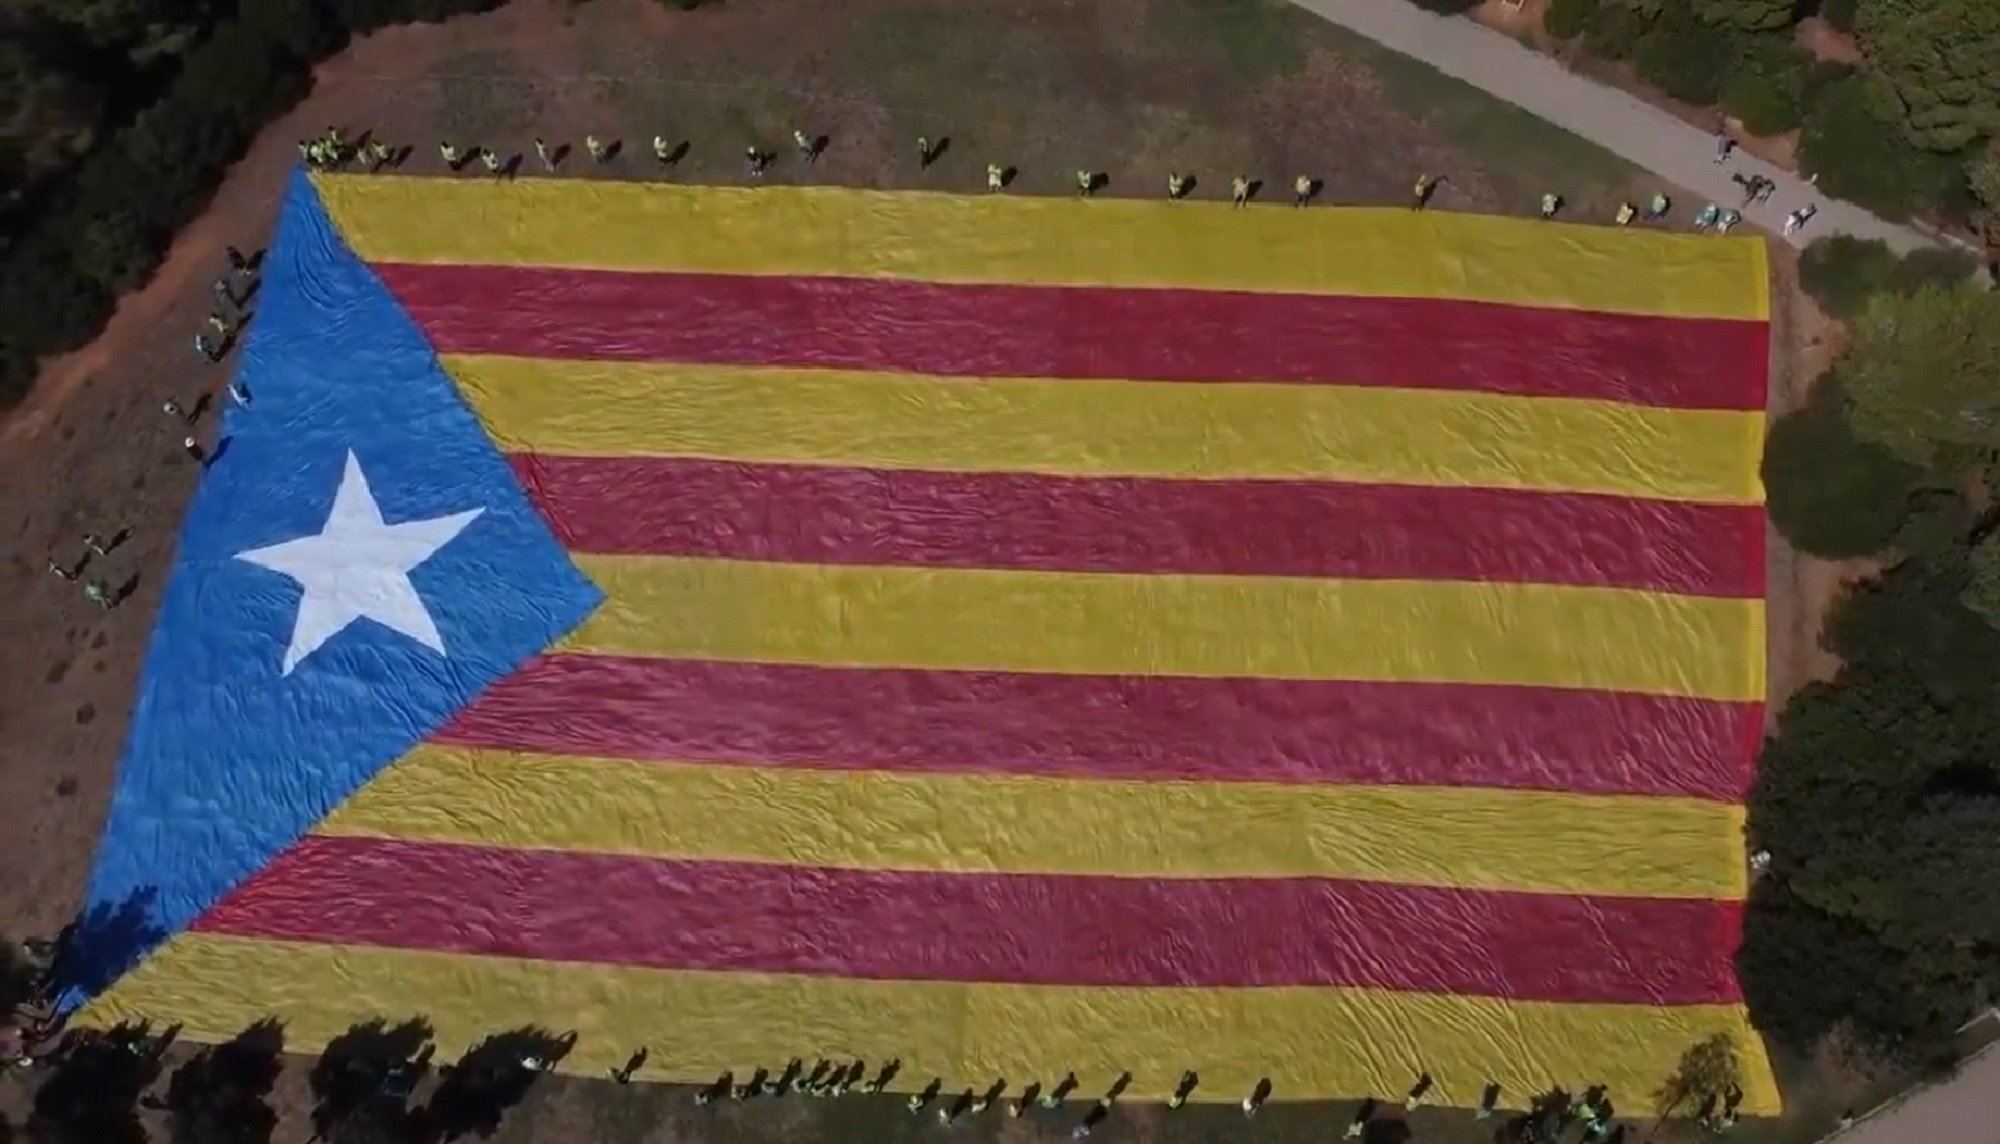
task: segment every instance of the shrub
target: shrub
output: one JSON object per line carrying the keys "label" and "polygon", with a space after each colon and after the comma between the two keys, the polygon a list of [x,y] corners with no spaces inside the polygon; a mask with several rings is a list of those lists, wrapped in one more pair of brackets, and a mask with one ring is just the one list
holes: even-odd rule
{"label": "shrub", "polygon": [[1872,295],[1885,288],[1896,268],[1896,255],[1880,240],[1865,240],[1846,235],[1837,235],[1813,242],[1802,254],[1800,264],[1801,286],[1828,315],[1842,320],[1859,315]]}
{"label": "shrub", "polygon": [[1881,114],[1864,77],[1857,72],[1827,84],[1818,91],[1806,113],[1799,145],[1802,166],[1820,176],[1822,189],[1829,195],[1849,199],[1894,220],[1905,220],[1918,213],[1949,208],[1965,197],[1963,169],[1955,156],[1920,151],[1907,142],[1897,126]]}
{"label": "shrub", "polygon": [[1585,33],[1585,48],[1592,55],[1603,60],[1622,60],[1631,57],[1647,24],[1631,6],[1619,2],[1600,7],[1595,20]]}
{"label": "shrub", "polygon": [[1922,249],[1905,256],[1893,267],[1885,285],[1888,290],[1900,293],[1912,293],[1929,286],[1955,287],[1964,285],[1978,270],[1978,260],[1970,254],[1957,249]]}
{"label": "shrub", "polygon": [[1860,0],[1821,0],[1818,14],[1831,26],[1844,33],[1851,33],[1855,27]]}
{"label": "shrub", "polygon": [[1780,135],[1799,126],[1802,115],[1797,85],[1788,86],[1782,79],[1754,72],[1738,72],[1730,76],[1723,86],[1721,101],[1726,112],[1741,124],[1749,134],[1763,136]]}
{"label": "shrub", "polygon": [[1594,28],[1601,16],[1601,0],[1552,0],[1544,14],[1544,29],[1551,36],[1560,40],[1570,40],[1582,35]]}
{"label": "shrub", "polygon": [[1798,127],[1803,116],[1804,97],[1812,60],[1786,35],[1736,35],[1729,72],[1721,93],[1722,106],[1752,134],[1769,136],[1786,133]]}
{"label": "shrub", "polygon": [[1818,556],[1841,559],[1872,555],[1890,547],[1908,514],[1911,492],[1922,476],[1918,470],[1854,434],[1844,415],[1845,400],[1836,374],[1820,379],[1807,406],[1776,420],[1767,437],[1761,471],[1772,525],[1798,549]]}
{"label": "shrub", "polygon": [[1709,105],[1717,102],[1728,67],[1728,57],[1723,48],[1724,34],[1695,20],[1665,12],[1639,35],[1632,54],[1641,76],[1671,98],[1696,105]]}

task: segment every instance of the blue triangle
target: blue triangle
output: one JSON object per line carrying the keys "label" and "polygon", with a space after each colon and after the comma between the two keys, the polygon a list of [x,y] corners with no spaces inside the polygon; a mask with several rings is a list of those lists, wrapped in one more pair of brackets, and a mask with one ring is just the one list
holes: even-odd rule
{"label": "blue triangle", "polygon": [[[289,185],[237,378],[251,402],[227,411],[221,438],[181,529],[178,555],[151,640],[117,784],[81,918],[64,957],[64,1004],[80,1004],[293,843],[344,799],[448,720],[479,692],[575,628],[603,599],[543,522],[414,323],[336,233],[309,179],[297,172]],[[241,552],[321,533],[351,452],[389,524],[482,510],[465,529],[409,575],[443,642],[443,653],[366,618],[347,626],[285,674],[282,667],[303,590],[292,578],[237,558]]]}

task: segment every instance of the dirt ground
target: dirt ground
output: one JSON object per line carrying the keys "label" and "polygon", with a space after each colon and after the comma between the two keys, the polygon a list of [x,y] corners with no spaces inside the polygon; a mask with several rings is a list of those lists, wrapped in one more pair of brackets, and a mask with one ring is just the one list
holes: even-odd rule
{"label": "dirt ground", "polygon": [[[1158,195],[1167,169],[1196,172],[1210,196],[1239,170],[1282,188],[1298,172],[1324,179],[1331,202],[1402,202],[1417,171],[1449,175],[1438,208],[1528,214],[1542,190],[1561,190],[1579,218],[1606,218],[1617,201],[1654,189],[1643,173],[1513,108],[1271,0],[992,0],[975,8],[939,0],[735,0],[687,14],[637,0],[519,0],[495,14],[390,31],[363,40],[319,69],[310,98],[263,135],[147,287],[126,299],[104,335],[89,348],[50,365],[32,398],[0,425],[0,524],[11,522],[0,592],[12,601],[0,618],[0,794],[14,832],[0,891],[5,933],[53,933],[75,909],[107,803],[149,629],[196,469],[179,447],[185,431],[161,406],[218,392],[228,369],[202,363],[191,350],[225,246],[262,247],[298,141],[332,126],[414,147],[411,173],[441,176],[438,141],[524,153],[534,137],[579,146],[585,132],[623,141],[628,154],[601,167],[573,157],[565,171],[577,177],[657,178],[646,144],[655,132],[690,143],[675,179],[736,183],[743,148],[753,142],[784,154],[770,180],[801,178],[787,145],[794,126],[832,139],[811,179],[850,185],[979,189],[988,159],[1019,167],[1021,193],[1067,193],[1076,167],[1108,171],[1108,194]],[[683,1098],[658,1087],[545,1082],[502,1128],[501,1140],[675,1141],[714,1135]],[[1841,571],[1772,549],[1771,673],[1774,698],[1825,668],[1812,632]],[[1796,403],[1829,345],[1826,322],[1782,288],[1773,372],[1773,409]],[[84,534],[129,531],[92,573],[133,590],[116,610],[102,612],[47,570],[47,559],[78,559]],[[1194,1140],[1243,1126],[1229,1110],[1168,1117],[1153,1110],[1113,1118],[1112,1136]],[[913,1132],[909,1119],[859,1100],[827,1106],[812,1122],[828,1140],[852,1130],[885,1142]],[[809,1128],[804,1103],[721,1112],[739,1140],[794,1140]],[[1273,1108],[1257,1121],[1260,1135],[1323,1138],[1327,1112]],[[1464,1119],[1419,1113],[1420,1137],[1477,1138]],[[950,144],[934,169],[920,177],[910,156],[919,133]],[[1008,1140],[1058,1133],[1000,1120],[991,1130]],[[0,1079],[0,1110],[19,1112],[23,1081]],[[294,1113],[304,1092],[294,1069],[280,1091]]]}

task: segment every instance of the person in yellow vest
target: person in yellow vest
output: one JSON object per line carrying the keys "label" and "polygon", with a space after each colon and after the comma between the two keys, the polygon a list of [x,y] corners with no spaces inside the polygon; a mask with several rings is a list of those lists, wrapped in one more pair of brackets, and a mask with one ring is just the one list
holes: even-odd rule
{"label": "person in yellow vest", "polygon": [[1250,192],[1248,178],[1239,175],[1232,179],[1232,207],[1240,208],[1246,206],[1248,201]]}
{"label": "person in yellow vest", "polygon": [[1187,178],[1179,173],[1170,173],[1168,180],[1168,193],[1170,200],[1179,200],[1187,194]]}
{"label": "person in yellow vest", "polygon": [[987,189],[991,192],[998,192],[1004,189],[1005,175],[1003,167],[997,164],[988,164],[987,169]]}
{"label": "person in yellow vest", "polygon": [[1629,226],[1638,213],[1635,206],[1629,202],[1623,202],[1618,209],[1615,218],[1616,224],[1621,227]]}
{"label": "person in yellow vest", "polygon": [[1314,180],[1310,176],[1300,175],[1295,178],[1294,185],[1294,208],[1301,208],[1306,207],[1313,196],[1315,188]]}

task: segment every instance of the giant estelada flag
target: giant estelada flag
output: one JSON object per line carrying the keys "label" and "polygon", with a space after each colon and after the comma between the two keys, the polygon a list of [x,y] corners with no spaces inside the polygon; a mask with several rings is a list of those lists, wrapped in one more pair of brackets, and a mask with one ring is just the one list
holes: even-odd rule
{"label": "giant estelada flag", "polygon": [[1769,331],[1760,243],[1431,213],[628,184],[298,176],[291,185],[238,378],[249,391],[187,516],[90,892],[97,965],[75,991],[89,1021],[149,1017],[215,1039],[269,1016],[304,1050],[369,1017],[427,1016],[446,1048],[528,1023],[581,1036],[564,1068],[597,1074],[647,1044],[650,1077],[698,1080],[803,1056],[903,1062],[898,1086],[1134,1076],[1133,1095],[1166,1093],[1191,1068],[1206,1099],[1234,1099],[1268,1076],[1279,1099],[1396,1093],[1427,1069],[1447,1102],[1600,1082],[1641,1105],[1693,1042],[1730,1033],[1747,1061],[1747,1112],[1774,1111],[1778,1098],[1732,971],[1745,886],[1741,809],[1764,698],[1760,452]]}

